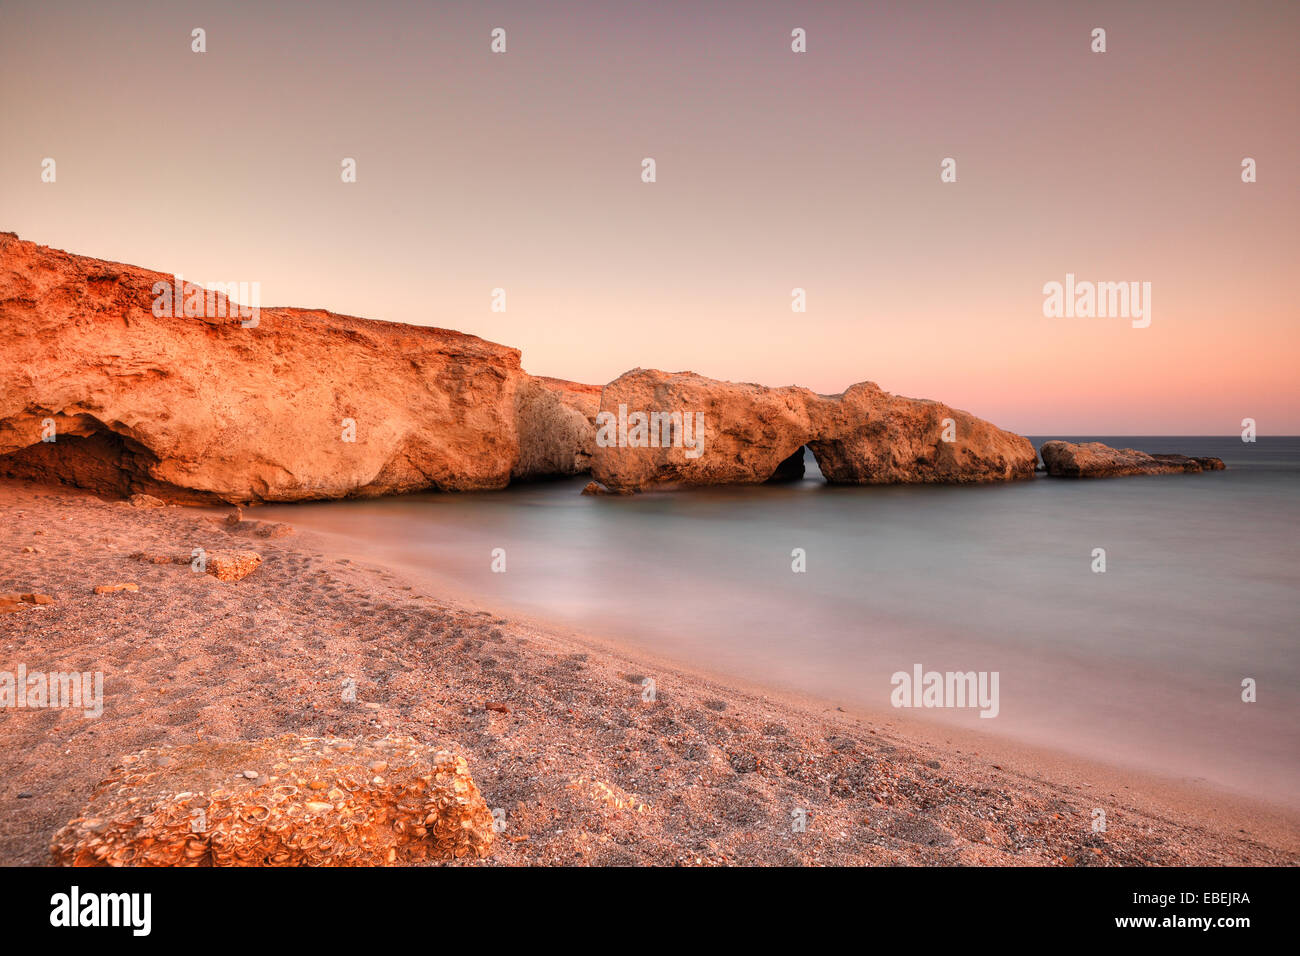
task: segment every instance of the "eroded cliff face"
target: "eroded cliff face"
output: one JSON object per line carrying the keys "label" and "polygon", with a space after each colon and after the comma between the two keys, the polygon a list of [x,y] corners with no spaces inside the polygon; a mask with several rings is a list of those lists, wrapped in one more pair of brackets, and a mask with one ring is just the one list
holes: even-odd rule
{"label": "eroded cliff face", "polygon": [[857,384],[839,395],[823,396],[801,387],[774,388],[712,380],[692,373],[636,369],[604,387],[597,425],[597,446],[591,476],[614,492],[632,492],[654,487],[763,482],[791,476],[800,467],[794,457],[807,444],[828,482],[863,484],[1000,481],[1033,478],[1037,457],[1030,442],[967,413],[937,402],[893,396],[872,383]]}
{"label": "eroded cliff face", "polygon": [[63,480],[108,493],[148,492],[185,500],[276,501],[390,494],[425,489],[459,490],[504,488],[521,457],[515,395],[529,381],[516,350],[452,331],[361,319],[318,310],[262,307],[252,328],[248,317],[154,316],[155,283],[172,283],[170,274],[68,254],[0,233],[0,324],[5,336],[0,387],[0,473]]}
{"label": "eroded cliff face", "polygon": [[577,475],[588,472],[595,445],[595,417],[599,408],[602,386],[575,383],[536,375],[523,383],[516,392],[516,422],[519,434],[520,456],[512,472],[512,480],[527,481]]}
{"label": "eroded cliff face", "polygon": [[869,484],[990,482],[1033,478],[1038,458],[1030,440],[1000,428],[967,412],[936,401],[894,395],[867,381],[853,386],[838,396],[821,396],[818,436],[808,444],[828,481],[835,483]]}
{"label": "eroded cliff face", "polygon": [[693,373],[668,373],[657,370],[634,369],[604,387],[597,419],[596,446],[591,468],[593,478],[614,492],[633,492],[651,487],[763,483],[776,475],[780,466],[816,434],[813,414],[819,396],[801,387],[775,388],[713,380]]}
{"label": "eroded cliff face", "polygon": [[[236,503],[372,496],[418,491],[499,489],[510,482],[591,473],[609,489],[620,492],[684,485],[759,483],[802,475],[802,447],[810,446],[829,482],[854,483],[995,481],[1032,477],[1037,457],[1028,441],[945,404],[892,395],[867,382],[829,397],[798,387],[772,388],[713,380],[694,374],[635,369],[603,387],[527,375],[517,350],[454,331],[355,318],[319,310],[262,307],[253,315],[189,282],[175,290],[173,275],[61,252],[0,232],[0,451],[0,475],[66,482],[110,495],[149,494],[169,500]],[[616,421],[598,442],[600,413]]]}

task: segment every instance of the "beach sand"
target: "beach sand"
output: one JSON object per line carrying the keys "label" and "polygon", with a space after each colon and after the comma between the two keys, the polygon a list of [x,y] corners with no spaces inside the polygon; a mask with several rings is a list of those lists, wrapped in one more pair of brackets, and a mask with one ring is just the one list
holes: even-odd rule
{"label": "beach sand", "polygon": [[[257,739],[283,733],[352,736],[399,733],[463,754],[490,807],[504,811],[505,825],[488,860],[478,864],[1087,865],[1296,864],[1300,857],[1295,811],[887,714],[846,713],[831,702],[798,699],[710,677],[627,651],[606,637],[572,634],[538,621],[510,619],[426,592],[396,573],[332,555],[323,539],[258,522],[255,509],[231,526],[220,509],[139,508],[72,489],[0,481],[0,592],[44,592],[55,601],[0,615],[0,670],[104,672],[104,714],[89,720],[78,709],[0,709],[0,864],[48,865],[50,836],[77,813],[120,756],[145,747],[208,740]],[[263,563],[242,581],[220,581],[180,563],[151,563],[132,554],[187,557],[196,549],[258,551]],[[95,594],[96,584],[135,583],[139,590]],[[1092,832],[1094,807],[1105,810],[1106,832]],[[646,677],[655,681],[655,700],[642,700]],[[347,680],[355,681],[355,701],[343,699]]]}

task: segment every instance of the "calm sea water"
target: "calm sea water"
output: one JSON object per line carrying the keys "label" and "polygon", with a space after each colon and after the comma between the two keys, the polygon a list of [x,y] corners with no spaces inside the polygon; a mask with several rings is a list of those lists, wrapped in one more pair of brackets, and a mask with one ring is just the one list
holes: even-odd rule
{"label": "calm sea water", "polygon": [[[1227,472],[1089,481],[1047,479],[997,486],[830,487],[823,483],[810,454],[808,478],[792,485],[706,489],[620,498],[580,496],[586,478],[482,493],[266,507],[258,515],[333,534],[341,554],[393,564],[501,611],[521,611],[740,679],[878,711],[890,709],[891,675],[898,670],[998,671],[1001,713],[983,720],[972,710],[904,711],[1116,763],[1213,783],[1295,805],[1300,803],[1300,636],[1296,615],[1300,581],[1300,438],[1235,438],[1075,436],[1142,450],[1220,456]],[[1242,679],[1257,680],[1258,702],[1242,703]],[[490,571],[494,548],[506,549],[507,573]],[[806,552],[807,573],[792,573],[792,550]],[[1092,571],[1094,548],[1106,549],[1106,573]]]}

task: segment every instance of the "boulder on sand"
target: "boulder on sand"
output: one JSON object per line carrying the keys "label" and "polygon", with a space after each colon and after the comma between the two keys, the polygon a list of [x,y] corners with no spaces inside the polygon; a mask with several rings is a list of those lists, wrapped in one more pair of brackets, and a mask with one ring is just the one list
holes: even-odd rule
{"label": "boulder on sand", "polygon": [[262,561],[261,555],[255,552],[247,551],[217,550],[207,552],[205,571],[222,581],[238,581],[245,577],[258,567]]}
{"label": "boulder on sand", "polygon": [[212,743],[153,748],[128,756],[96,789],[82,813],[55,834],[50,848],[55,865],[94,866],[296,866],[416,864],[425,860],[479,858],[488,854],[493,838],[493,817],[461,757],[398,736],[361,740],[286,735],[256,742]]}

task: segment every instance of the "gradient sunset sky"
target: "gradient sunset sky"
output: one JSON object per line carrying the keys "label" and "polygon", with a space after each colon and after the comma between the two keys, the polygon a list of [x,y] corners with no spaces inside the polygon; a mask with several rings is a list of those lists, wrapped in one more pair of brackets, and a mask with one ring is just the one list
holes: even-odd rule
{"label": "gradient sunset sky", "polygon": [[[832,393],[865,379],[902,394],[940,399],[1024,434],[1235,434],[1250,416],[1263,434],[1300,434],[1300,3],[485,2],[481,3],[4,3],[0,9],[0,228],[59,249],[184,274],[189,281],[260,281],[262,305],[293,305],[462,330],[519,348],[528,371],[600,384],[637,365]],[[1070,272],[1082,279],[1152,283],[1152,326],[1135,330],[1127,319],[1044,318],[1042,286]],[[507,30],[508,53],[489,51],[492,28]],[[791,312],[791,288],[807,289],[808,312]],[[341,183],[342,158],[357,159],[358,182]],[[1258,183],[1241,182],[1242,158],[1258,161]],[[1107,30],[1107,53],[1090,52],[1092,28]],[[641,182],[641,158],[656,159],[658,182]],[[41,183],[42,158],[57,160],[57,183]],[[957,160],[957,183],[939,181],[944,157]],[[490,312],[492,288],[507,290],[507,312]],[[807,53],[790,52],[793,28],[807,30]],[[193,28],[206,29],[207,53],[190,52]]]}

